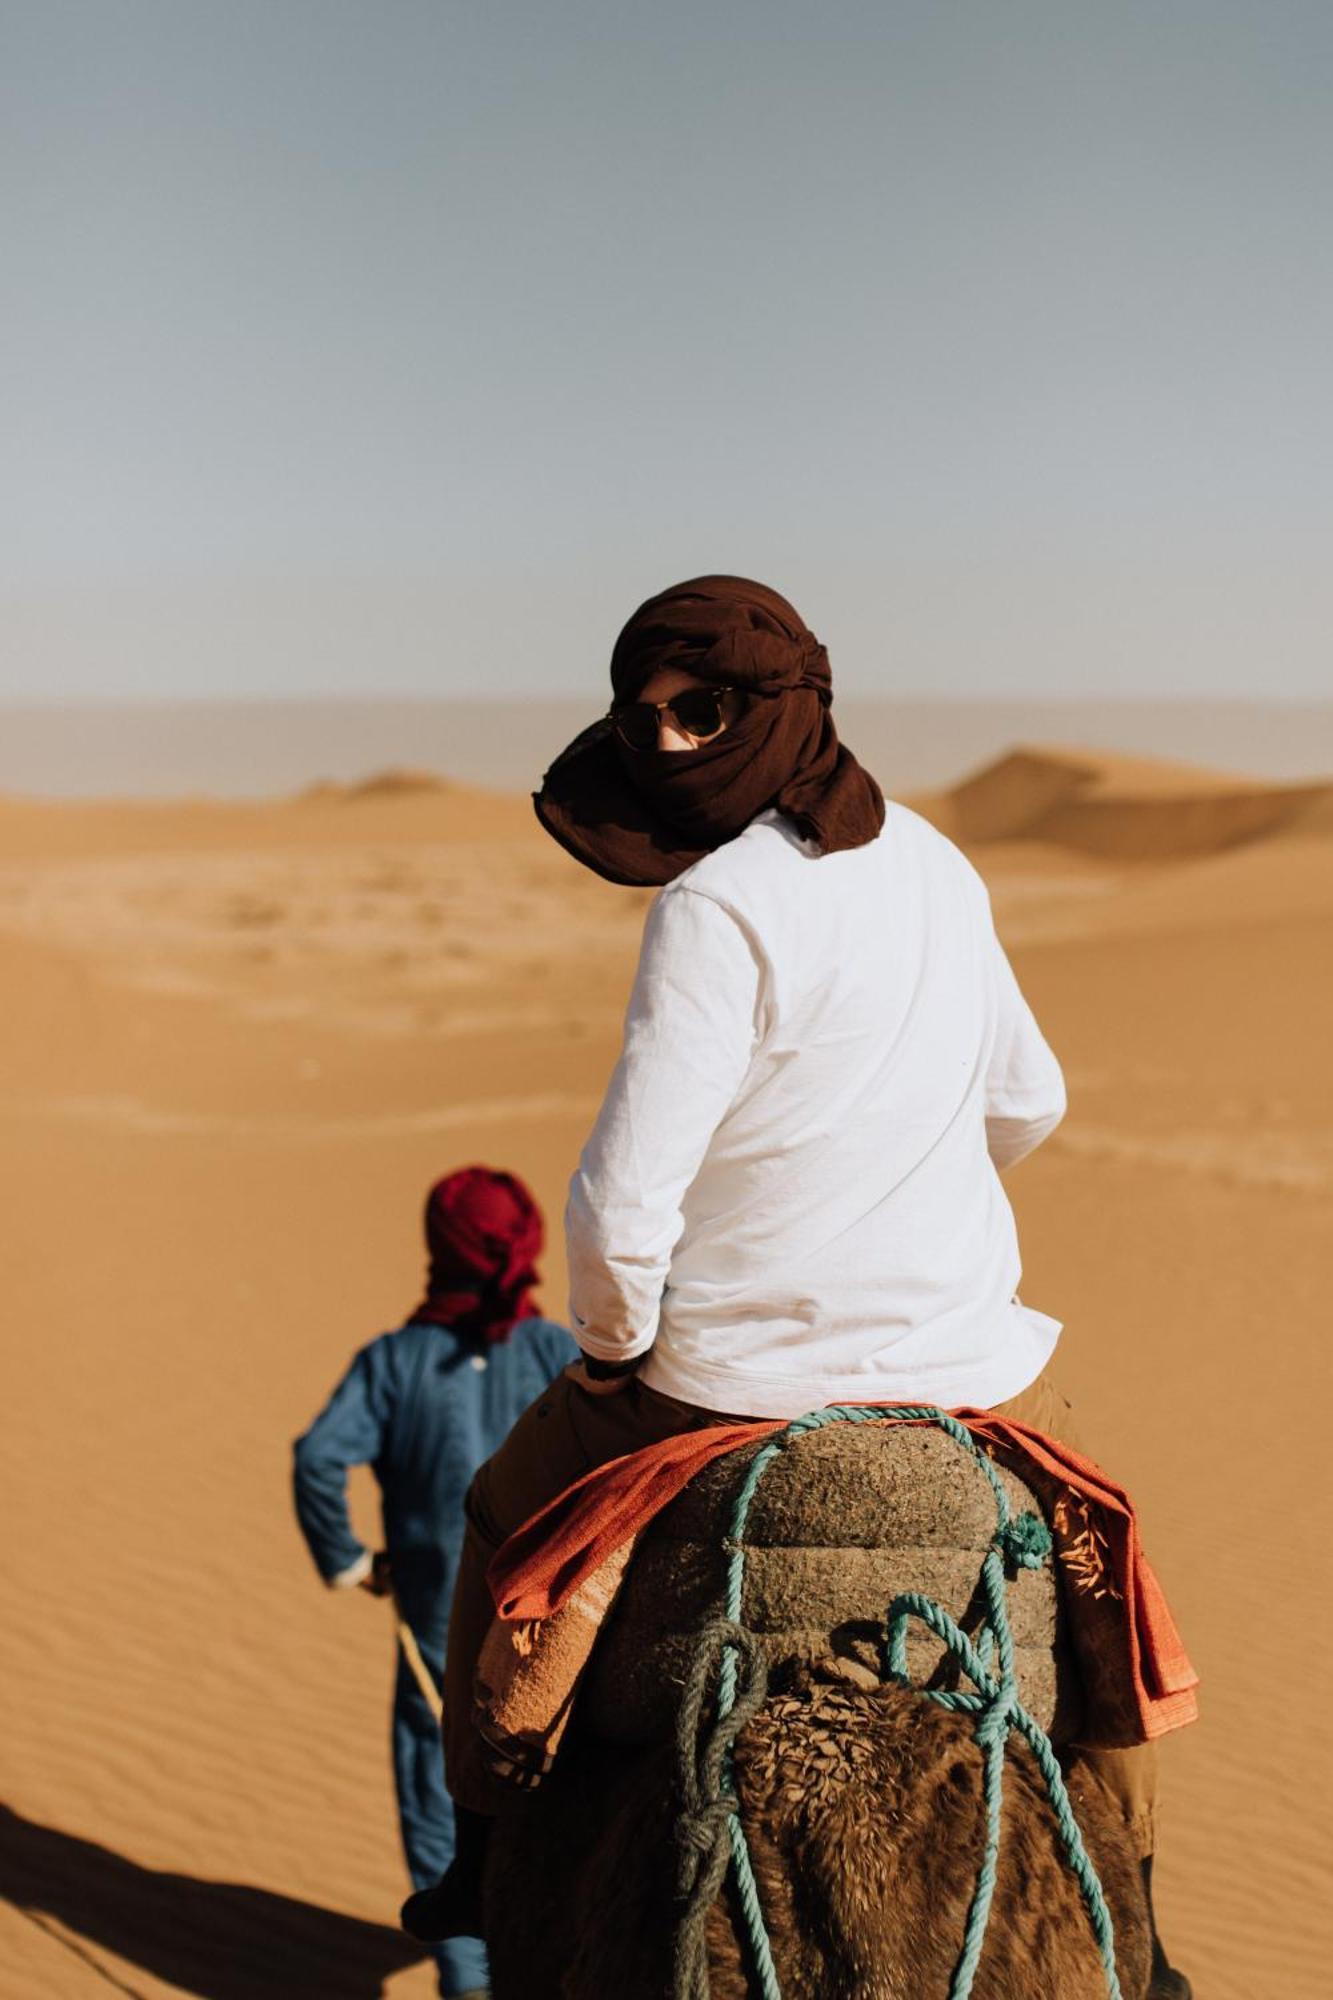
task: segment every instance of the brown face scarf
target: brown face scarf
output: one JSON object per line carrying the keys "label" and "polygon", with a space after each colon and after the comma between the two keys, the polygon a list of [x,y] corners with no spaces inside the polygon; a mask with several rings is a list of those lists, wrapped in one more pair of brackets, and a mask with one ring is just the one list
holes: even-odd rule
{"label": "brown face scarf", "polygon": [[828,655],[787,600],[761,584],[730,576],[706,576],[676,586],[643,604],[624,627],[613,651],[610,674],[616,703],[632,702],[659,668],[677,668],[704,682],[737,688],[748,698],[744,714],[716,738],[691,751],[630,751],[605,717],[580,735],[553,764],[533,802],[542,825],[576,858],[611,882],[654,886],[668,882],[705,854],[735,837],[760,813],[774,806],[826,854],[866,844],[877,836],[885,819],[881,789],[838,740],[830,709],[832,693]]}

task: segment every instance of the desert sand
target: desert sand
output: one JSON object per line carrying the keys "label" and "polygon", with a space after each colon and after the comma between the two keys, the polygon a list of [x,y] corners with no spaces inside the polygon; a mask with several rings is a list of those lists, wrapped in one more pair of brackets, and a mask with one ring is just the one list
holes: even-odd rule
{"label": "desert sand", "polygon": [[[6,1612],[0,1637],[8,1805],[0,1829],[0,1996],[103,1994],[427,1996],[432,1971],[390,1927],[404,1886],[386,1756],[393,1639],[388,1610],[361,1593],[327,1594],[316,1581],[290,1513],[289,1448],[359,1344],[401,1319],[420,1291],[419,1200],[434,1174],[474,1159],[518,1167],[554,1216],[611,1063],[646,896],[597,883],[543,838],[526,803],[404,774],[267,803],[0,803],[0,1182],[4,1196]],[[964,843],[990,883],[1002,937],[1070,1081],[1067,1123],[1011,1180],[1025,1254],[1024,1296],[1066,1323],[1057,1368],[1094,1451],[1136,1494],[1152,1554],[1203,1677],[1203,1721],[1165,1745],[1165,1834],[1158,1872],[1164,1933],[1202,2000],[1312,2000],[1329,1992],[1333,1742],[1322,1669],[1333,1634],[1327,1579],[1328,1260],[1333,1182],[1333,785],[1279,785],[1085,752],[1026,749],[917,805]],[[545,1301],[563,1309],[559,1227],[545,1261]],[[362,1532],[375,1535],[369,1475],[353,1491]]]}

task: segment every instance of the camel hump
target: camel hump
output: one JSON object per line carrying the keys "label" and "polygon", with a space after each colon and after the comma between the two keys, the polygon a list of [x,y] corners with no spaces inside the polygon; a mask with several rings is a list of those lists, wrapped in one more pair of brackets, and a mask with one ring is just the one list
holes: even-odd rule
{"label": "camel hump", "polygon": [[[760,1638],[775,1680],[798,1666],[828,1662],[863,1687],[881,1679],[881,1644],[888,1605],[903,1590],[928,1594],[969,1631],[978,1624],[980,1567],[996,1530],[996,1501],[988,1479],[973,1458],[944,1432],[923,1427],[835,1424],[794,1437],[765,1470],[747,1515],[743,1622]],[[659,1740],[672,1726],[700,1627],[722,1609],[727,1560],[724,1547],[740,1487],[757,1446],[731,1453],[709,1465],[646,1531],[594,1654],[580,1701],[580,1722],[597,1737],[627,1745]],[[1049,1563],[1010,1576],[1008,1598],[1020,1692],[1028,1708],[1058,1740],[1076,1734],[1075,1680],[1065,1651],[1056,1578]],[[943,1646],[915,1623],[909,1635],[908,1666],[916,1684],[956,1685]],[[1030,1487],[1007,1470],[998,1469],[1012,1515],[1042,1510]]]}
{"label": "camel hump", "polygon": [[[936,1427],[833,1423],[795,1438],[768,1464],[749,1508],[746,1542],[754,1547],[948,1547],[985,1551],[996,1529],[996,1503],[987,1478],[956,1442]],[[760,1446],[752,1446],[712,1462],[662,1516],[663,1533],[676,1539],[703,1541],[725,1535],[739,1484]],[[997,1466],[1014,1514],[1038,1506],[1028,1486]]]}

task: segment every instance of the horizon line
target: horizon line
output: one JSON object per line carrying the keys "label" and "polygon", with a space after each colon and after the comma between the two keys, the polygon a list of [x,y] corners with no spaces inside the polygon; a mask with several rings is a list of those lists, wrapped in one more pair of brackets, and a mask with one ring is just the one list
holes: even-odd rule
{"label": "horizon line", "polygon": [[[0,712],[28,709],[137,709],[167,707],[250,707],[373,706],[411,703],[526,708],[547,704],[585,705],[588,698],[581,690],[471,694],[452,692],[380,690],[376,691],[298,694],[224,693],[93,695],[76,694],[10,695],[0,691]],[[1094,706],[1333,708],[1333,695],[1282,692],[1262,693],[1115,692],[1074,694],[1034,691],[995,693],[959,690],[869,693],[852,690],[835,694],[835,701],[867,705],[1002,706],[1037,705],[1083,708]]]}

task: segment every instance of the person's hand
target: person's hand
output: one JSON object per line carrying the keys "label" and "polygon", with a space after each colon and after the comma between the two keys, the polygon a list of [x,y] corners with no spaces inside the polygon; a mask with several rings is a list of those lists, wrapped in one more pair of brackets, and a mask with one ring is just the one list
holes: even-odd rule
{"label": "person's hand", "polygon": [[594,1378],[589,1375],[583,1360],[567,1365],[564,1374],[569,1379],[590,1395],[605,1396],[617,1394],[626,1389],[635,1378],[635,1372],[631,1371],[605,1378]]}
{"label": "person's hand", "polygon": [[357,1586],[372,1595],[380,1598],[392,1595],[393,1581],[390,1561],[386,1550],[379,1550],[373,1556],[370,1570]]}

